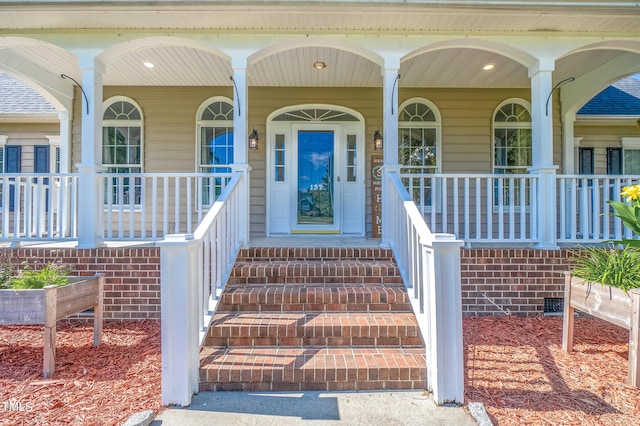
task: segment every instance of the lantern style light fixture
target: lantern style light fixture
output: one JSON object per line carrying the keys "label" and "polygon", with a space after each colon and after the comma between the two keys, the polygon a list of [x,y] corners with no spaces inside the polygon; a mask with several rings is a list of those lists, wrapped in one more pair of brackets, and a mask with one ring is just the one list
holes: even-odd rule
{"label": "lantern style light fixture", "polygon": [[378,128],[374,133],[373,138],[374,146],[374,150],[378,151],[383,149],[383,136],[380,132]]}
{"label": "lantern style light fixture", "polygon": [[254,128],[251,134],[250,134],[248,139],[249,149],[252,150],[256,150],[258,149],[259,135],[258,133]]}

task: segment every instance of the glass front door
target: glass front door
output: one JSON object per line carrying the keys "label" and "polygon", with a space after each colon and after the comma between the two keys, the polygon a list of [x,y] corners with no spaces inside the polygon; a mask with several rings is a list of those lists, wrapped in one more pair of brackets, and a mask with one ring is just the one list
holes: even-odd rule
{"label": "glass front door", "polygon": [[304,131],[300,130],[298,135],[297,212],[297,225],[334,225],[335,190],[334,185],[334,131]]}

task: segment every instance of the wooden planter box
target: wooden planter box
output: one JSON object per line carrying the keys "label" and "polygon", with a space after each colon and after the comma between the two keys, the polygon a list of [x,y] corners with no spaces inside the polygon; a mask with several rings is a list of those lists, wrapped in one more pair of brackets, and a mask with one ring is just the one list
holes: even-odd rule
{"label": "wooden planter box", "polygon": [[568,272],[565,276],[565,293],[562,349],[571,353],[573,345],[574,310],[577,309],[591,315],[629,330],[628,384],[635,387],[640,387],[640,290],[632,290],[627,293],[620,289],[596,283],[588,284],[583,279],[572,276]]}
{"label": "wooden planter box", "polygon": [[63,286],[48,286],[43,289],[16,290],[10,289],[0,291],[0,325],[25,325],[44,324],[44,351],[43,378],[49,378],[55,371],[55,346],[56,322],[66,317],[83,311],[92,308],[94,309],[94,346],[98,346],[101,342],[102,332],[104,274],[98,274],[91,278],[71,278],[72,282]]}

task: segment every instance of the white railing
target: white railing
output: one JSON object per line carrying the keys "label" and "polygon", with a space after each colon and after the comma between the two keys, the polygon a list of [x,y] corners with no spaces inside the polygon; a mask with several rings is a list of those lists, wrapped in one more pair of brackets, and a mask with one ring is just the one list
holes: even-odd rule
{"label": "white railing", "polygon": [[135,174],[103,173],[99,174],[104,192],[104,240],[156,240],[167,234],[191,233],[202,220],[218,195],[222,193],[231,178],[231,172],[227,173],[153,173]]}
{"label": "white railing", "polygon": [[201,312],[199,316],[200,342],[201,345],[208,329],[211,318],[223,289],[228,279],[242,242],[242,238],[240,229],[242,217],[246,213],[241,210],[241,197],[240,190],[241,186],[246,184],[242,173],[236,172],[233,178],[222,192],[207,215],[194,232],[194,239],[201,242],[203,266],[200,270],[199,307]]}
{"label": "white railing", "polygon": [[78,174],[38,174],[0,174],[0,241],[18,242],[28,240],[50,241],[55,240],[72,240],[77,238],[77,206]]}
{"label": "white railing", "polygon": [[248,175],[242,172],[234,172],[232,177],[193,234],[169,235],[156,244],[161,248],[161,280],[162,366],[162,404],[189,405],[192,394],[198,390],[199,368],[199,352],[220,296],[228,278],[243,240],[242,219],[246,214]]}
{"label": "white railing", "polygon": [[558,175],[557,180],[558,214],[558,229],[557,242],[562,243],[596,243],[611,240],[619,240],[623,238],[633,238],[631,231],[625,227],[620,219],[612,216],[613,210],[608,204],[609,200],[622,201],[621,192],[623,187],[640,183],[640,176],[583,175]]}
{"label": "white railing", "polygon": [[538,179],[536,175],[475,174],[463,175],[414,173],[410,171],[401,173],[402,181],[432,232],[451,233],[468,243],[481,242],[533,242],[537,239],[536,202],[536,195],[538,188]]}
{"label": "white railing", "polygon": [[427,388],[433,393],[434,401],[440,405],[449,402],[463,403],[464,398],[464,372],[463,363],[460,258],[460,248],[463,243],[450,234],[436,234],[431,232],[416,205],[404,186],[399,175],[393,171],[385,175],[389,218],[384,221],[385,231],[407,288],[420,328],[426,347],[427,371]]}

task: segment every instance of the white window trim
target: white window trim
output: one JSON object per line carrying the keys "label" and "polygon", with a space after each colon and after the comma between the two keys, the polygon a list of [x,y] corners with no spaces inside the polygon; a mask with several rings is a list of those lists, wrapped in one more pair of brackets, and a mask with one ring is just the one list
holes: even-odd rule
{"label": "white window trim", "polygon": [[[203,113],[208,106],[216,102],[225,102],[233,107],[232,117],[235,117],[235,107],[232,99],[224,96],[213,96],[202,102],[197,110],[195,120],[196,125],[195,134],[195,149],[196,153],[195,158],[195,173],[204,173],[200,170],[207,167],[216,169],[216,165],[206,165],[202,163],[202,127],[225,127],[234,129],[234,120],[205,120],[201,119]],[[206,204],[200,198],[202,194],[198,194],[199,199],[197,208],[200,209],[200,205],[207,208],[211,207],[215,201],[215,199],[209,199],[210,202]],[[231,163],[227,166],[223,165],[219,165],[218,168],[227,167],[231,168]]]}
{"label": "white window trim", "polygon": [[61,147],[61,139],[60,135],[45,135],[49,142],[50,148],[49,152],[49,156],[50,170],[55,172],[57,170],[56,165],[57,160],[56,149]]}
{"label": "white window trim", "polygon": [[[126,120],[128,127],[140,126],[140,164],[136,166],[126,165],[128,167],[136,167],[140,169],[140,173],[144,173],[144,155],[145,151],[144,136],[144,114],[143,110],[138,103],[131,98],[124,96],[114,96],[107,99],[103,102],[102,118],[108,107],[112,105],[113,103],[122,101],[130,103],[136,107],[140,115],[140,120]],[[118,124],[123,125],[125,120],[104,120],[104,118],[102,120],[101,134],[100,155],[101,163],[104,167],[104,160],[102,157],[104,141],[102,139],[104,132],[104,127],[118,127]],[[130,204],[122,204],[116,205],[112,204],[112,210],[117,211],[131,211]],[[134,211],[141,211],[142,206],[138,203],[134,203]],[[106,212],[108,203],[104,203]],[[128,184],[133,185],[135,189],[135,184]]]}
{"label": "white window trim", "polygon": [[[140,127],[140,164],[136,166],[140,169],[140,173],[144,172],[145,155],[144,126],[144,113],[139,104],[129,97],[123,96],[113,96],[104,101],[102,115],[103,116],[109,106],[114,103],[122,101],[130,103],[136,107],[140,114],[140,120],[127,120],[128,127],[134,127],[136,126]],[[116,127],[123,124],[124,120],[106,120],[102,119],[102,130],[105,127]],[[101,164],[104,164],[104,159],[102,158],[103,146],[104,141],[101,140],[100,151]],[[101,131],[101,139],[102,137],[103,131]]]}
{"label": "white window trim", "polygon": [[637,150],[640,149],[640,137],[621,137],[620,140],[622,148],[625,149]]}
{"label": "white window trim", "polygon": [[[501,124],[498,128],[496,125],[496,115],[501,108],[509,104],[516,104],[520,105],[526,109],[532,118],[532,110],[531,103],[521,98],[509,98],[502,101],[494,110],[492,114],[491,139],[491,154],[492,174],[496,174],[495,155],[495,132],[496,128],[507,129],[528,129],[532,130],[532,121],[526,122],[500,122]],[[500,207],[498,203],[498,199],[495,196],[492,201],[494,214],[500,211]],[[528,169],[532,166],[522,166],[523,170],[521,174],[529,174]],[[503,205],[502,207],[503,213],[508,212],[508,205]],[[527,205],[525,208],[526,213],[530,211],[531,206]],[[515,212],[520,212],[520,206],[515,206]],[[504,177],[509,177],[506,173]]]}
{"label": "white window trim", "polygon": [[7,143],[8,139],[8,135],[0,135],[0,150],[2,155],[0,157],[0,173],[4,173],[4,148]]}
{"label": "white window trim", "polygon": [[[435,128],[436,132],[436,165],[434,170],[434,174],[438,174],[442,172],[442,136],[441,115],[437,106],[431,101],[425,98],[419,97],[414,97],[404,101],[398,108],[399,113],[408,105],[418,103],[425,105],[434,113],[435,121],[410,122],[398,121],[398,130],[402,129],[421,128]],[[423,207],[425,212],[432,212],[435,205],[435,212],[441,212],[442,208],[442,191],[440,181],[436,179],[436,183],[432,189],[433,196],[431,205]]]}

